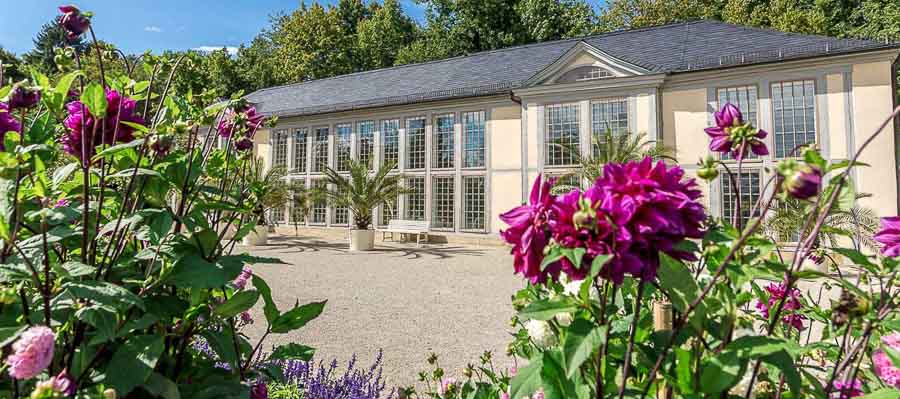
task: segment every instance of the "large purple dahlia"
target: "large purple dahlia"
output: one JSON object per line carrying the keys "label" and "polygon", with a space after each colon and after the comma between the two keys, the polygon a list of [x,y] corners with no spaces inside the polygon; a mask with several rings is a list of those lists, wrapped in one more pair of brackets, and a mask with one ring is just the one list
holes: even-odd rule
{"label": "large purple dahlia", "polygon": [[549,243],[550,232],[548,223],[555,198],[550,192],[553,182],[549,181],[543,182],[540,174],[535,180],[528,203],[515,208],[500,215],[501,220],[507,224],[509,228],[501,231],[501,236],[505,241],[513,246],[512,251],[514,258],[514,269],[516,273],[520,273],[533,283],[542,283],[550,276],[557,278],[560,271],[558,264],[541,271],[540,266],[544,255],[543,250]]}
{"label": "large purple dahlia", "polygon": [[254,106],[244,105],[232,108],[228,108],[219,122],[217,129],[221,137],[230,137],[235,134],[242,134],[248,137],[252,137],[255,132],[262,124],[264,120],[264,116],[258,112]]}
{"label": "large purple dahlia", "polygon": [[[107,103],[107,114],[96,127],[96,119],[81,101],[74,101],[67,104],[68,115],[64,122],[67,132],[62,136],[61,141],[64,151],[82,160],[86,164],[94,154],[96,146],[103,144],[113,145],[118,142],[128,142],[134,139],[133,133],[134,129],[122,122],[128,122],[138,124],[144,124],[144,120],[135,113],[136,100],[121,96],[116,90],[106,89]],[[86,154],[82,154],[82,145],[86,136],[91,138],[87,144]]]}
{"label": "large purple dahlia", "polygon": [[767,148],[762,140],[769,135],[765,130],[754,128],[751,124],[743,121],[743,115],[737,107],[730,103],[726,103],[721,110],[714,113],[716,125],[705,129],[706,134],[711,138],[709,149],[714,152],[729,153],[737,160],[741,160],[750,152],[760,156],[769,155]]}
{"label": "large purple dahlia", "polygon": [[90,18],[73,5],[66,5],[58,7],[62,15],[58,17],[58,24],[63,27],[69,40],[73,40],[88,30],[90,26]]}

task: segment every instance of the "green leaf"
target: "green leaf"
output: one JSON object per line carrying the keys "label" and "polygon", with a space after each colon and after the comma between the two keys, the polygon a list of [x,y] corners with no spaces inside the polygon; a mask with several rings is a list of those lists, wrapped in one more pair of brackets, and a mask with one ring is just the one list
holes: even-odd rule
{"label": "green leaf", "polygon": [[736,351],[740,352],[741,357],[753,357],[766,356],[781,351],[785,351],[789,353],[797,353],[801,350],[798,344],[778,337],[764,336],[743,336],[728,344],[727,350]]}
{"label": "green leaf", "polygon": [[260,296],[259,292],[255,290],[249,290],[247,291],[242,291],[235,294],[225,302],[215,308],[213,313],[225,318],[231,318],[251,308],[258,300]]}
{"label": "green leaf", "polygon": [[280,315],[280,311],[278,310],[277,306],[272,297],[270,288],[264,279],[254,274],[252,278],[254,288],[259,291],[264,301],[264,313],[267,320],[270,324]]}
{"label": "green leaf", "polygon": [[134,129],[145,134],[149,133],[149,128],[144,125],[141,124],[128,121],[121,121],[119,122]]}
{"label": "green leaf", "polygon": [[116,350],[106,370],[105,382],[115,388],[118,395],[125,397],[136,387],[147,382],[156,365],[164,349],[164,335],[138,335],[131,338]]}
{"label": "green leaf", "polygon": [[118,144],[104,149],[94,155],[93,159],[96,160],[108,155],[112,155],[128,149],[138,147],[144,144],[145,140],[142,138],[140,139],[136,139],[129,142],[125,143]]}
{"label": "green leaf", "polygon": [[0,349],[1,349],[13,343],[21,334],[23,331],[29,327],[26,324],[21,326],[7,327],[0,327]]}
{"label": "green leaf", "polygon": [[577,397],[575,387],[571,380],[566,377],[566,373],[563,366],[563,354],[557,349],[551,350],[543,353],[544,360],[541,374],[542,384],[546,398],[551,399],[557,398],[562,399],[573,398]]}
{"label": "green leaf", "polygon": [[676,360],[676,366],[675,370],[679,389],[685,393],[692,393],[694,392],[692,372],[692,360],[691,351],[680,348],[675,348],[674,352]]}
{"label": "green leaf", "polygon": [[313,356],[315,352],[315,348],[295,343],[291,343],[277,347],[269,357],[270,360],[296,360],[309,361]]}
{"label": "green leaf", "polygon": [[52,182],[54,188],[58,188],[60,184],[66,181],[75,171],[79,167],[78,163],[73,162],[65,165],[55,170],[53,174]]}
{"label": "green leaf", "polygon": [[780,370],[789,386],[791,392],[795,393],[798,398],[803,390],[801,377],[794,362],[794,359],[785,351],[779,351],[761,358],[763,362],[772,366]]}
{"label": "green leaf", "polygon": [[700,380],[700,387],[703,392],[709,394],[715,394],[726,391],[737,383],[745,370],[745,364],[741,362],[735,351],[725,351],[705,361],[702,367],[702,372]]}
{"label": "green leaf", "polygon": [[545,270],[547,266],[556,262],[563,258],[565,255],[561,247],[554,246],[550,249],[549,253],[545,256],[540,265],[540,270],[543,271]]}
{"label": "green leaf", "polygon": [[153,372],[143,387],[150,393],[158,397],[165,399],[180,399],[180,393],[177,384],[168,378],[158,373]]}
{"label": "green leaf", "polygon": [[91,274],[96,271],[96,267],[91,266],[75,261],[69,261],[61,265],[61,267],[69,277],[79,277]]}
{"label": "green leaf", "polygon": [[857,197],[857,192],[854,184],[851,180],[847,179],[841,188],[837,201],[837,205],[838,209],[845,211],[850,211],[855,205]]}
{"label": "green leaf", "polygon": [[519,316],[526,319],[541,320],[548,320],[560,313],[569,313],[574,312],[578,307],[571,297],[563,296],[559,296],[551,299],[534,301],[519,312]]}
{"label": "green leaf", "polygon": [[900,351],[892,348],[889,346],[885,345],[882,347],[885,353],[891,361],[895,368],[900,368]]}
{"label": "green leaf", "polygon": [[214,263],[208,261],[196,253],[190,253],[176,261],[170,273],[167,275],[166,280],[171,283],[183,288],[218,288],[223,286],[238,276],[243,268],[243,262],[236,262],[233,258],[223,257]]}
{"label": "green leaf", "polygon": [[591,265],[590,280],[594,280],[601,270],[603,266],[607,263],[612,259],[612,255],[597,255],[593,260]]}
{"label": "green leaf", "polygon": [[825,170],[827,166],[827,161],[820,155],[818,151],[813,150],[805,151],[804,156],[806,162],[815,166],[820,170]]}
{"label": "green leaf", "polygon": [[129,178],[133,176],[146,176],[161,177],[161,174],[158,172],[150,169],[140,168],[129,168],[117,172],[108,176],[108,178]]}
{"label": "green leaf", "polygon": [[850,248],[844,248],[838,247],[833,249],[834,251],[846,257],[850,260],[856,265],[874,268],[875,266],[869,259],[869,257],[858,251]]}
{"label": "green leaf", "polygon": [[[658,270],[658,280],[662,289],[666,292],[671,301],[674,308],[680,312],[685,312],[691,303],[699,297],[701,291],[689,269],[681,262],[672,258],[665,254],[660,253],[660,266]],[[701,301],[694,310],[689,321],[696,330],[702,330],[702,322],[705,312],[705,306]]]}
{"label": "green leaf", "polygon": [[104,88],[99,83],[92,83],[85,87],[81,97],[81,101],[88,109],[93,116],[97,118],[105,117],[108,108],[108,104]]}
{"label": "green leaf", "polygon": [[541,373],[543,366],[543,355],[538,355],[530,360],[529,364],[519,369],[515,376],[510,380],[510,391],[511,399],[515,399],[526,398],[536,392],[541,388],[543,383]]}
{"label": "green leaf", "polygon": [[272,323],[271,329],[273,333],[286,333],[301,328],[309,322],[319,316],[322,312],[327,301],[309,303],[294,308],[277,317]]}
{"label": "green leaf", "polygon": [[563,252],[565,256],[569,261],[571,263],[577,267],[580,267],[583,257],[586,252],[586,248],[577,247],[572,249],[564,249]]}
{"label": "green leaf", "polygon": [[892,388],[884,388],[863,396],[859,399],[895,399],[900,398],[900,390]]}
{"label": "green leaf", "polygon": [[89,299],[100,304],[119,309],[124,305],[131,306],[136,306],[144,310],[143,301],[136,295],[130,291],[118,285],[100,281],[85,281],[83,282],[73,282],[67,283],[63,286],[63,290],[76,298],[83,299]]}
{"label": "green leaf", "polygon": [[116,313],[114,309],[109,307],[103,306],[93,305],[89,307],[79,309],[76,313],[76,317],[80,320],[94,327],[97,333],[91,340],[91,344],[97,344],[106,342],[115,337],[116,333]]}
{"label": "green leaf", "polygon": [[565,359],[565,368],[567,377],[572,378],[579,370],[582,363],[589,358],[596,348],[603,344],[605,338],[606,326],[598,327],[586,319],[577,319],[568,327],[563,344],[563,351]]}

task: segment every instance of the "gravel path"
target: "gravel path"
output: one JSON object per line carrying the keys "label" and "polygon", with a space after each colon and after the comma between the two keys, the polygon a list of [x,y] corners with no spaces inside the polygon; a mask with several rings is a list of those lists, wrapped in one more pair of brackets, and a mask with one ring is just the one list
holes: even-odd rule
{"label": "gravel path", "polygon": [[[377,243],[377,251],[362,253],[347,252],[347,241],[282,236],[270,238],[269,246],[238,248],[236,252],[247,250],[254,255],[281,258],[288,265],[257,265],[253,271],[266,279],[281,310],[287,309],[298,300],[301,304],[316,300],[328,299],[324,314],[294,333],[270,336],[266,345],[295,342],[317,347],[316,359],[336,359],[343,365],[355,353],[363,367],[369,367],[379,349],[384,349],[384,372],[388,386],[406,386],[416,384],[418,371],[428,369],[426,358],[431,351],[439,355],[441,364],[450,375],[459,375],[467,363],[476,363],[484,350],[493,350],[496,367],[509,367],[513,361],[505,356],[505,346],[509,342],[508,321],[513,313],[509,297],[524,285],[521,279],[513,276],[510,256],[505,248],[479,248],[447,244],[432,244],[418,248],[413,244]],[[254,339],[264,332],[264,322],[248,327],[248,334]],[[255,320],[264,320],[260,305],[253,312]]]}

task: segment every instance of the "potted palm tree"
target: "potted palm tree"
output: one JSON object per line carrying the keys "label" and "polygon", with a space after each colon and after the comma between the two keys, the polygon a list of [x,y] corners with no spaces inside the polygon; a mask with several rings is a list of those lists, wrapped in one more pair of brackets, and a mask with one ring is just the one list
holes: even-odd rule
{"label": "potted palm tree", "polygon": [[283,167],[275,167],[265,170],[263,158],[257,158],[256,162],[252,163],[247,174],[247,190],[249,191],[248,202],[254,206],[253,213],[257,219],[255,229],[244,237],[244,245],[253,246],[266,245],[270,224],[266,216],[276,209],[284,209],[290,197],[287,185],[283,179],[285,171]]}
{"label": "potted palm tree", "polygon": [[345,175],[339,173],[331,168],[327,168],[324,173],[328,186],[313,195],[320,195],[335,206],[347,208],[353,216],[353,225],[350,231],[350,250],[355,251],[366,251],[374,248],[374,230],[372,229],[373,211],[378,205],[389,203],[399,195],[404,192],[400,185],[401,175],[389,174],[394,167],[393,163],[384,164],[376,171],[370,173],[368,163],[352,160],[349,165],[349,174]]}
{"label": "potted palm tree", "polygon": [[299,235],[299,226],[303,224],[312,207],[312,205],[316,200],[316,196],[314,190],[308,189],[303,182],[293,181],[288,186],[288,191],[291,197],[290,203],[291,215],[291,223],[294,227],[295,231],[295,235]]}

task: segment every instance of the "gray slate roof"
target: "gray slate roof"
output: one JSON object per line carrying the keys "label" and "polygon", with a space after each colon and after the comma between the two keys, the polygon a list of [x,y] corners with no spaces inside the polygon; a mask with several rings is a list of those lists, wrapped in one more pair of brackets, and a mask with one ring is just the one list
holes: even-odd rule
{"label": "gray slate roof", "polygon": [[299,116],[420,102],[508,93],[550,65],[581,40],[613,56],[657,73],[681,73],[726,67],[876,50],[888,48],[897,48],[899,44],[853,39],[838,39],[829,37],[786,33],[768,29],[754,28],[708,20],[702,20],[597,35],[500,49],[441,60],[368,71],[259,90],[246,96],[262,113],[284,116]]}

